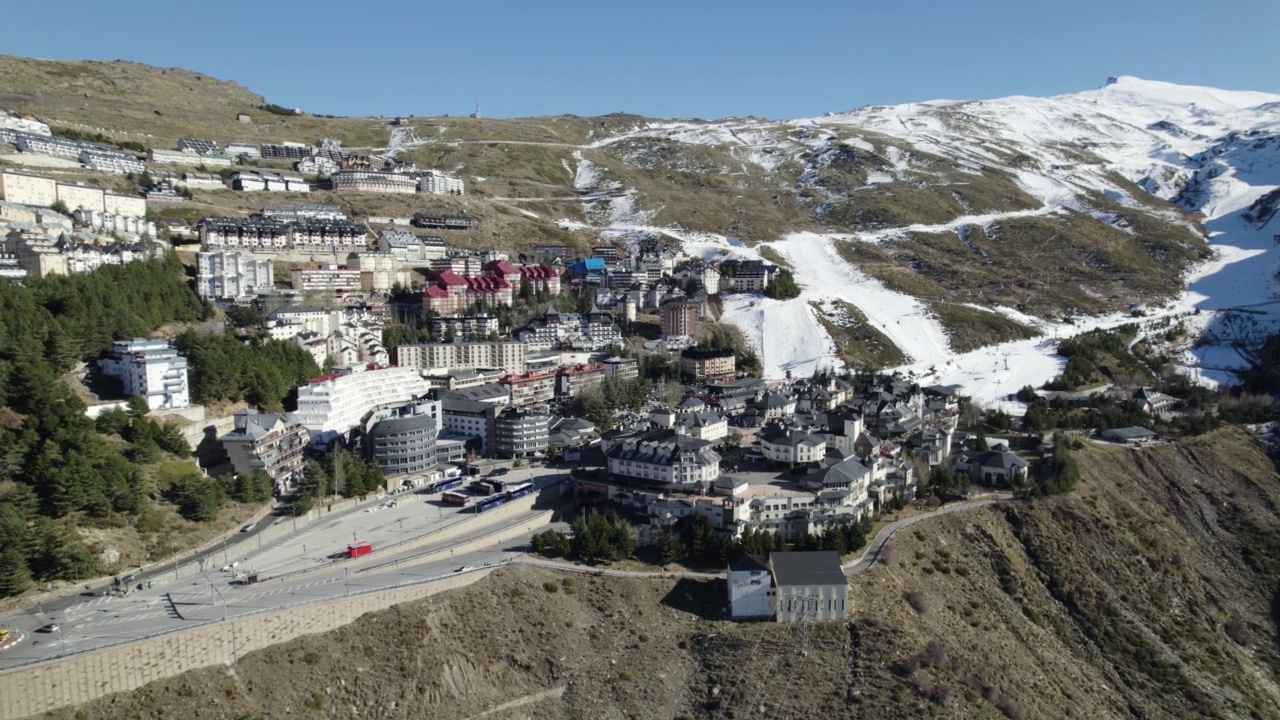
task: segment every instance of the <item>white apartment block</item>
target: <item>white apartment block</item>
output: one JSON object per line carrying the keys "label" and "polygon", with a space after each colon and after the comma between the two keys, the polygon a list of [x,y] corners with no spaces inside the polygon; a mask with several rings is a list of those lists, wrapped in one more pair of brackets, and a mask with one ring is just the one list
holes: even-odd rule
{"label": "white apartment block", "polygon": [[225,251],[207,251],[197,253],[197,271],[196,290],[201,297],[213,300],[233,300],[249,298],[270,292],[274,285],[273,263],[271,259],[259,259],[247,252]]}
{"label": "white apartment block", "polygon": [[232,177],[232,188],[241,191],[292,192],[310,193],[310,184],[300,176],[289,175],[278,173],[250,171],[235,173]]}
{"label": "white apartment block", "polygon": [[144,172],[146,168],[144,162],[135,157],[125,153],[87,148],[81,151],[79,158],[80,162],[88,168],[99,171],[119,174],[138,173]]}
{"label": "white apartment block", "polygon": [[102,370],[108,375],[122,380],[126,396],[143,396],[151,409],[175,409],[188,407],[190,403],[187,370],[187,360],[174,349],[167,340],[152,340],[137,338],[132,340],[114,342],[110,356],[101,362]]}
{"label": "white apartment block", "polygon": [[419,174],[417,189],[423,193],[434,194],[459,195],[465,194],[463,181],[459,178],[436,171],[426,171]]}
{"label": "white apartment block", "polygon": [[489,368],[500,368],[511,374],[521,374],[526,371],[528,346],[523,343],[512,341],[500,342],[474,342],[402,345],[396,348],[396,361],[399,366],[417,368],[425,372],[448,371],[456,369]]}
{"label": "white apartment block", "polygon": [[225,154],[231,157],[261,158],[262,154],[259,146],[256,144],[236,142],[226,144],[224,150]]}
{"label": "white apartment block", "polygon": [[129,217],[146,217],[146,202],[144,198],[105,192],[100,188],[79,184],[64,183],[50,178],[5,170],[0,173],[0,197],[8,202],[37,207],[48,207],[59,201],[63,202],[69,210],[94,210]]}
{"label": "white apartment block", "polygon": [[298,390],[297,410],[291,418],[307,428],[313,444],[327,444],[360,425],[371,412],[381,407],[404,404],[428,391],[428,385],[415,368],[390,367],[356,372],[344,371],[330,373],[311,380]]}
{"label": "white apartment block", "polygon": [[316,292],[321,293],[334,293],[355,292],[361,290],[361,270],[330,265],[314,268],[294,268],[290,274],[292,286],[295,291],[306,293]]}
{"label": "white apartment block", "polygon": [[418,187],[418,181],[411,176],[405,174],[365,170],[340,170],[331,176],[333,191],[374,192],[400,194],[416,194]]}
{"label": "white apartment block", "polygon": [[331,221],[340,221],[348,219],[345,213],[340,206],[331,204],[311,203],[301,203],[286,205],[267,205],[262,210],[261,215],[265,218],[287,223],[308,220]]}

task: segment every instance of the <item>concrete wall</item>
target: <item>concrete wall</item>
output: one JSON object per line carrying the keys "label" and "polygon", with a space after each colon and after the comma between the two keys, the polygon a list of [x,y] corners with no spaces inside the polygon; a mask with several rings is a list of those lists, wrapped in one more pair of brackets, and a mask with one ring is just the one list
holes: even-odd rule
{"label": "concrete wall", "polygon": [[204,625],[116,647],[99,650],[31,667],[0,672],[0,720],[15,720],[69,706],[90,702],[106,695],[133,690],[151,682],[200,668],[233,663],[248,653],[307,634],[323,632],[351,623],[361,615],[471,584],[488,575],[488,570],[448,576],[432,582],[357,595]]}

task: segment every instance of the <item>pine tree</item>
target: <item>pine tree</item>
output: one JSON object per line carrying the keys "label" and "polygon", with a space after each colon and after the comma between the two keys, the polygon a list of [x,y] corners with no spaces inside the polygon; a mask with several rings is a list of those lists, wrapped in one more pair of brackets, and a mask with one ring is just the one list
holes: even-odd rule
{"label": "pine tree", "polygon": [[30,585],[32,578],[30,570],[17,543],[9,542],[0,554],[0,596],[10,596],[19,594]]}

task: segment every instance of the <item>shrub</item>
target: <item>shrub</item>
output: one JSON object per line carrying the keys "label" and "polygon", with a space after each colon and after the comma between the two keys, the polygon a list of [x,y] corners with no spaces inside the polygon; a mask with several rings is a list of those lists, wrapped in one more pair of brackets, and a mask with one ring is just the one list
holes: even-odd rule
{"label": "shrub", "polygon": [[927,598],[923,592],[919,590],[910,590],[905,593],[905,598],[909,605],[917,612],[922,614],[928,611],[929,604]]}
{"label": "shrub", "polygon": [[325,695],[319,692],[313,692],[309,698],[304,703],[305,707],[310,710],[320,710],[325,707],[327,699]]}
{"label": "shrub", "polygon": [[1224,632],[1235,642],[1241,646],[1248,646],[1250,639],[1247,624],[1237,615],[1233,613],[1229,618],[1224,625]]}
{"label": "shrub", "polygon": [[619,679],[625,681],[630,681],[634,679],[634,675],[629,671],[622,671],[619,675]]}
{"label": "shrub", "polygon": [[559,588],[558,584],[552,581],[547,581],[543,583],[543,589],[548,593],[554,593],[558,592]]}

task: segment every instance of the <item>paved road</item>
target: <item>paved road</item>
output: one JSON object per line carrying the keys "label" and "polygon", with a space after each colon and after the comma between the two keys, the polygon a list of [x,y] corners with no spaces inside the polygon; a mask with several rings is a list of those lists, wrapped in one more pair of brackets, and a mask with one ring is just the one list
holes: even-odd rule
{"label": "paved road", "polygon": [[691,571],[634,571],[600,568],[555,561],[538,559],[526,555],[522,555],[514,560],[514,562],[561,571],[598,575],[612,576],[660,578],[675,578],[680,577],[704,579],[725,578],[725,573],[702,573]]}
{"label": "paved road", "polygon": [[[0,653],[0,669],[139,639],[191,626],[238,616],[333,598],[351,592],[388,588],[450,574],[463,567],[476,568],[508,561],[526,550],[531,532],[542,529],[532,521],[545,509],[531,510],[501,521],[492,520],[493,515],[440,511],[430,503],[439,497],[405,493],[397,506],[370,513],[357,511],[315,523],[306,534],[290,535],[288,539],[240,555],[255,563],[265,582],[245,587],[234,583],[231,574],[220,572],[221,562],[208,562],[204,574],[177,580],[162,570],[154,587],[134,592],[125,597],[87,593],[1,615],[0,626],[28,633],[28,641]],[[451,541],[429,542],[416,550],[376,552],[368,557],[372,564],[358,560],[350,564],[324,557],[335,548],[344,549],[354,534],[361,538],[385,539],[385,545],[425,535],[426,530],[459,522],[475,523],[475,530]],[[497,529],[524,525],[531,531],[522,537],[484,550],[456,554],[454,548]],[[533,477],[539,488],[555,484],[564,476],[560,471],[536,468],[510,473],[511,479]],[[62,625],[59,633],[33,632],[52,621]],[[247,532],[240,541],[254,537]]]}
{"label": "paved road", "polygon": [[858,559],[844,566],[844,571],[847,576],[853,576],[868,571],[879,561],[888,542],[900,530],[910,525],[940,516],[969,510],[995,504],[1012,499],[1012,493],[996,493],[991,496],[942,506],[935,510],[908,517],[888,524],[878,533],[862,556]]}

